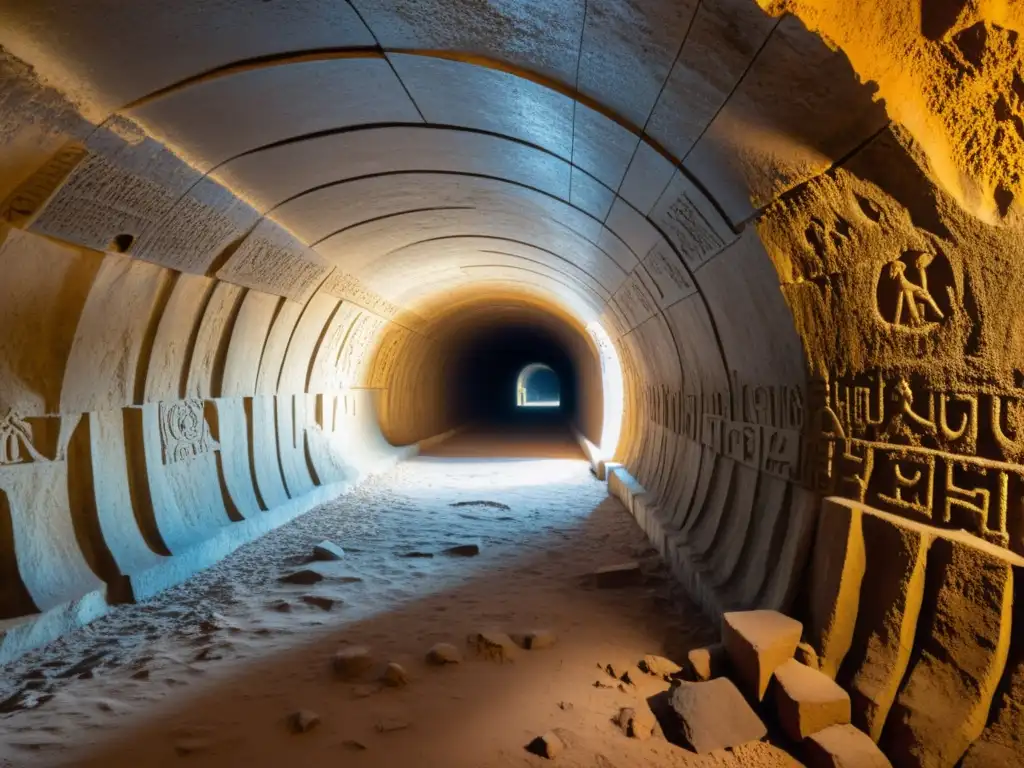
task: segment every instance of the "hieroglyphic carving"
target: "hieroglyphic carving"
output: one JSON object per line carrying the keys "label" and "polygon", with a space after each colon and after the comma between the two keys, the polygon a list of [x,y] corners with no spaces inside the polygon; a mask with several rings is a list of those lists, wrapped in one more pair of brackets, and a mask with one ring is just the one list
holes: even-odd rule
{"label": "hieroglyphic carving", "polygon": [[657,298],[658,302],[661,306],[666,307],[696,292],[696,288],[686,269],[675,254],[671,253],[665,242],[660,240],[651,249],[645,259],[644,264],[656,285],[660,294]]}
{"label": "hieroglyphic carving", "polygon": [[613,300],[626,318],[630,329],[634,328],[646,321],[658,311],[653,299],[639,276],[634,271],[628,278],[616,294]]}
{"label": "hieroglyphic carving", "polygon": [[1024,494],[1024,468],[1016,464],[1024,448],[1018,440],[1023,393],[979,391],[928,391],[899,375],[888,380],[877,373],[831,382],[815,381],[810,455],[806,465],[805,481],[823,493],[839,494],[898,514],[942,526],[958,527],[1005,547],[1009,543],[1008,518],[1010,501]]}
{"label": "hieroglyphic carving", "polygon": [[13,191],[0,207],[0,217],[18,227],[27,227],[38,213],[42,210],[75,169],[88,155],[88,151],[84,145],[76,141],[69,141],[62,146],[46,163]]}
{"label": "hieroglyphic carving", "polygon": [[31,461],[39,462],[48,460],[34,447],[32,429],[28,422],[10,409],[0,419],[0,465],[16,464]]}
{"label": "hieroglyphic carving", "polygon": [[229,259],[225,266],[216,274],[219,278],[243,286],[284,296],[296,301],[305,301],[327,273],[329,266],[317,260],[309,249],[279,243],[254,233],[248,237]]}
{"label": "hieroglyphic carving", "polygon": [[759,425],[743,422],[729,421],[724,423],[724,429],[723,442],[724,454],[738,462],[756,468],[761,469],[762,430]]}
{"label": "hieroglyphic carving", "polygon": [[942,321],[946,320],[954,304],[952,271],[944,255],[918,251],[908,251],[901,256],[880,266],[877,280],[876,299],[878,312],[886,322],[897,328],[921,331],[935,327]]}
{"label": "hieroglyphic carving", "polygon": [[393,318],[399,311],[398,307],[368,289],[354,276],[336,269],[327,278],[323,286],[323,290],[331,295],[358,305],[363,308],[388,319]]}
{"label": "hieroglyphic carving", "polygon": [[726,243],[693,202],[687,197],[685,184],[678,174],[651,213],[651,218],[667,235],[688,265],[693,269],[697,268],[709,258],[723,249]]}
{"label": "hieroglyphic carving", "polygon": [[203,399],[190,398],[185,400],[160,404],[160,424],[163,458],[163,464],[170,464],[189,460],[212,451],[215,447],[205,416]]}

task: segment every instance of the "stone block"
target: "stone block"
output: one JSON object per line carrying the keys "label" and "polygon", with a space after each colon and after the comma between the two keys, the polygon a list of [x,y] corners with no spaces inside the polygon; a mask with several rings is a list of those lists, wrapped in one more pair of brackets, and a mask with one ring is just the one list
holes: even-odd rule
{"label": "stone block", "polygon": [[797,647],[794,658],[800,663],[815,670],[820,668],[818,657],[814,649],[809,643],[800,642]]}
{"label": "stone block", "polygon": [[343,548],[329,540],[323,540],[313,548],[313,555],[316,560],[326,561],[339,560],[343,558],[345,554]]}
{"label": "stone block", "polygon": [[763,723],[732,682],[725,677],[698,683],[681,683],[672,691],[670,699],[672,708],[680,719],[685,737],[696,752],[705,753],[718,749],[732,748],[764,738],[767,732]]}
{"label": "stone block", "polygon": [[785,662],[792,659],[803,630],[801,622],[774,611],[757,610],[724,613],[722,623],[722,639],[733,669],[741,683],[758,702],[763,698],[775,670]]}
{"label": "stone block", "polygon": [[844,499],[828,498],[823,501],[813,553],[809,583],[810,604],[807,638],[818,654],[821,671],[834,678],[852,642],[859,608],[860,589],[865,569],[865,555],[862,530],[862,506]]}
{"label": "stone block", "polygon": [[687,657],[691,671],[696,681],[705,681],[725,675],[729,665],[729,657],[725,647],[721,642],[712,645],[694,649],[688,652]]}
{"label": "stone block", "polygon": [[914,657],[898,697],[889,714],[881,740],[882,749],[898,765],[912,765],[924,768],[944,768],[957,764],[972,743],[981,735],[1009,655],[1014,573],[1009,561],[1012,555],[965,534],[950,534],[933,542],[929,555],[923,614],[920,621]]}
{"label": "stone block", "polygon": [[804,744],[804,758],[808,768],[892,768],[891,763],[868,736],[850,724],[830,726],[809,737]]}
{"label": "stone block", "polygon": [[622,708],[616,718],[616,722],[623,731],[626,736],[640,740],[647,740],[652,734],[656,724],[655,718],[649,709]]}
{"label": "stone block", "polygon": [[810,668],[791,658],[776,669],[773,685],[775,704],[780,723],[788,736],[796,742],[830,726],[850,723],[851,708],[849,695],[829,677],[818,671]]}
{"label": "stone block", "polygon": [[553,759],[564,751],[565,745],[558,735],[553,732],[548,732],[543,735],[535,738],[526,746],[527,751],[544,758]]}
{"label": "stone block", "polygon": [[853,723],[877,742],[909,663],[924,593],[927,553],[932,537],[924,528],[881,514],[869,514],[866,510],[861,519],[866,560],[856,631],[844,664],[840,682],[850,691]]}

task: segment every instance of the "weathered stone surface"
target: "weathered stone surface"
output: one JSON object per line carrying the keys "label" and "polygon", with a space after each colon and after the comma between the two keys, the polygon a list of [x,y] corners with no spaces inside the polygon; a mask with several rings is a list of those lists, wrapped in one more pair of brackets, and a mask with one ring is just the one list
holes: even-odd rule
{"label": "weathered stone surface", "polygon": [[767,734],[765,726],[732,682],[724,677],[705,682],[693,683],[683,682],[673,689],[671,696],[671,706],[680,719],[686,739],[698,753],[706,753],[714,750],[736,747],[746,743],[763,739]]}
{"label": "weathered stone surface", "polygon": [[821,671],[834,678],[852,642],[860,601],[860,590],[865,568],[865,555],[861,522],[862,514],[859,506],[842,499],[829,498],[823,501],[812,559],[811,574],[809,578],[810,596],[810,607],[807,637],[817,652]]}
{"label": "weathered stone surface", "polygon": [[536,755],[549,759],[554,759],[565,750],[565,744],[556,733],[550,731],[535,738],[526,746],[526,750]]}
{"label": "weathered stone surface", "polygon": [[616,718],[616,722],[628,737],[644,740],[650,738],[656,725],[655,715],[648,709],[621,708]]}
{"label": "weathered stone surface", "polygon": [[637,586],[642,583],[643,577],[639,564],[634,562],[603,567],[594,572],[594,580],[597,588],[615,588]]}
{"label": "weathered stone surface", "polygon": [[[328,611],[332,610],[339,601],[328,597],[317,595],[304,595],[299,598],[303,603],[322,609],[320,610]],[[290,610],[290,605],[289,607],[284,610]],[[284,605],[288,605],[285,601]]]}
{"label": "weathered stone surface", "polygon": [[362,645],[340,649],[333,656],[333,668],[337,676],[343,679],[354,679],[360,677],[373,667],[374,660],[370,650]]}
{"label": "weathered stone surface", "polygon": [[313,555],[316,560],[327,561],[339,560],[345,557],[345,551],[339,546],[330,540],[323,540],[313,548]]}
{"label": "weathered stone surface", "polygon": [[534,630],[524,633],[514,633],[510,635],[511,638],[516,645],[526,650],[539,650],[552,647],[556,644],[558,639],[556,634],[549,630]]}
{"label": "weathered stone surface", "polygon": [[719,677],[727,673],[729,666],[729,656],[725,644],[717,643],[712,645],[690,650],[687,655],[689,667],[696,681],[700,682]]}
{"label": "weathered stone surface", "polygon": [[809,768],[892,768],[891,763],[871,739],[871,738],[850,724],[830,726],[812,735],[804,742],[805,758]]}
{"label": "weathered stone surface", "polygon": [[304,569],[281,576],[278,580],[283,583],[301,585],[311,585],[319,582],[324,579],[324,575],[312,569]]}
{"label": "weathered stone surface", "polygon": [[403,666],[394,662],[390,662],[387,666],[382,676],[382,681],[387,685],[393,687],[403,687],[409,684],[409,677],[407,672]]}
{"label": "weathered stone surface", "polygon": [[479,555],[480,551],[479,545],[473,544],[468,544],[464,545],[458,545],[444,550],[443,554],[460,557],[470,557]]}
{"label": "weathered stone surface", "polygon": [[934,532],[884,514],[865,511],[862,516],[863,541],[866,558],[856,630],[843,669],[851,671],[840,676],[840,682],[850,691],[854,723],[877,742],[910,661],[924,595],[927,554]]}
{"label": "weathered stone surface", "polygon": [[933,542],[928,559],[928,582],[935,586],[926,589],[915,656],[883,731],[881,745],[886,754],[898,764],[906,763],[937,768],[955,764],[984,730],[991,705],[1008,658],[1013,600],[1013,568],[998,552],[967,541],[943,539]]}
{"label": "weathered stone surface", "polygon": [[479,655],[484,658],[502,663],[515,660],[517,653],[517,646],[510,636],[504,633],[493,631],[487,631],[470,634],[467,639],[467,643]]}
{"label": "weathered stone surface", "polygon": [[445,643],[437,643],[427,652],[426,659],[430,663],[436,665],[443,665],[447,664],[460,663],[463,657],[462,653],[459,648],[451,644]]}
{"label": "weathered stone surface", "polygon": [[829,677],[800,663],[794,659],[789,659],[775,670],[773,683],[775,704],[780,723],[787,734],[795,741],[800,741],[808,736],[833,725],[849,724],[851,709],[849,695]]}
{"label": "weathered stone surface", "polygon": [[819,660],[816,652],[810,644],[802,641],[798,645],[794,657],[798,662],[812,669],[817,670],[820,668]]}
{"label": "weathered stone surface", "polygon": [[681,666],[670,659],[656,655],[645,655],[643,659],[638,663],[638,667],[644,672],[653,676],[667,678],[678,674],[683,671]]}
{"label": "weathered stone surface", "polygon": [[786,661],[792,659],[802,632],[802,623],[777,612],[760,610],[756,611],[725,613],[722,619],[722,637],[732,668],[749,693],[758,701],[762,700],[775,670]]}

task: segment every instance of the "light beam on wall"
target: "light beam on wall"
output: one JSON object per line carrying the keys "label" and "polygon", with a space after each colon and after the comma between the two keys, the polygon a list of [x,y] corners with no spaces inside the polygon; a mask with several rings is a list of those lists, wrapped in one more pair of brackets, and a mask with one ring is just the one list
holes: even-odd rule
{"label": "light beam on wall", "polygon": [[597,347],[600,360],[603,398],[603,411],[602,432],[598,449],[600,459],[610,459],[614,457],[620,438],[624,407],[624,394],[623,379],[620,361],[611,338],[599,322],[593,321],[585,327]]}

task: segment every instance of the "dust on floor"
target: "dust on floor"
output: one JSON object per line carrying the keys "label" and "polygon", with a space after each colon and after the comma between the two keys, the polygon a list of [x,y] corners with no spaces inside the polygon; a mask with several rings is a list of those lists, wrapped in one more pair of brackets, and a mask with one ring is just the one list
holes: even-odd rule
{"label": "dust on floor", "polygon": [[[555,729],[569,745],[556,764],[564,766],[784,766],[795,764],[787,754],[765,743],[703,758],[658,738],[640,742],[626,737],[611,721],[618,711],[668,688],[662,680],[635,675],[637,686],[620,689],[598,666],[631,665],[650,652],[679,658],[688,649],[713,640],[717,633],[670,583],[633,520],[580,460],[420,457],[240,549],[220,564],[143,604],[120,606],[93,624],[0,670],[0,766],[14,768],[57,765],[114,768],[176,766],[402,766],[460,768],[551,765],[523,749],[533,737]],[[423,656],[438,641],[465,648],[467,634],[488,629],[510,631],[549,629],[559,636],[554,648],[520,653],[513,663],[499,664],[468,653],[461,664],[431,668]],[[367,645],[380,665],[398,661],[412,678],[404,688],[338,681],[330,666],[334,652],[349,645]],[[582,577],[599,567],[640,558],[648,575],[644,586],[615,590],[595,590]],[[346,549],[341,561],[309,563],[314,545],[327,538]],[[280,577],[305,567],[324,573],[324,580],[308,586],[281,583]],[[301,709],[319,715],[320,725],[305,733],[294,733],[288,718]],[[480,545],[476,557],[444,556],[443,549],[466,544]]]}

